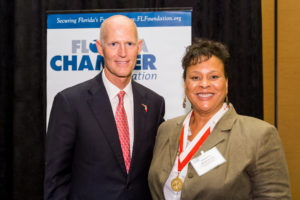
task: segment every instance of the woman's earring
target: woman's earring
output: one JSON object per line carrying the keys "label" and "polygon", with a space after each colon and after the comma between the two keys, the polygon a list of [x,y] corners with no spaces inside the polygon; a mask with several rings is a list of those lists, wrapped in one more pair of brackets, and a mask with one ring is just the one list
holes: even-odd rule
{"label": "woman's earring", "polygon": [[186,108],[186,97],[185,95],[183,102],[182,106],[184,107],[182,108]]}

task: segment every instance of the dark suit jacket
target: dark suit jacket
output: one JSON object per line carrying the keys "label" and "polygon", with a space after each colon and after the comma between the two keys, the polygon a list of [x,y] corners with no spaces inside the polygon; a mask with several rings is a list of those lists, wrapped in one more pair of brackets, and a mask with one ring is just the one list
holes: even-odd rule
{"label": "dark suit jacket", "polygon": [[[111,106],[106,90],[103,84],[101,73],[93,79],[67,89],[57,94],[54,101],[50,117],[46,142],[45,198],[48,200],[61,200],[65,199],[78,200],[131,200],[149,199],[151,198],[147,182],[147,176],[151,160],[157,130],[163,119],[165,109],[164,98],[132,80],[132,85],[134,105],[134,140],[131,164],[129,174],[126,171],[116,125]],[[146,104],[148,108],[147,112],[141,104]]]}
{"label": "dark suit jacket", "polygon": [[[202,151],[206,151],[215,146],[226,160],[226,162],[201,176],[198,176],[192,165],[189,163],[187,175],[184,181],[181,196],[181,200],[196,200],[200,199],[209,200],[248,200],[253,199],[258,200],[276,199],[285,200],[290,199],[290,190],[288,170],[284,154],[277,130],[271,125],[261,120],[250,117],[238,115],[231,104],[231,107],[219,121],[208,137],[195,154],[193,158],[198,157]],[[149,173],[149,184],[151,193],[154,200],[164,200],[163,188],[173,167],[178,150],[181,130],[185,115],[177,118],[164,122],[159,128],[152,161]]]}

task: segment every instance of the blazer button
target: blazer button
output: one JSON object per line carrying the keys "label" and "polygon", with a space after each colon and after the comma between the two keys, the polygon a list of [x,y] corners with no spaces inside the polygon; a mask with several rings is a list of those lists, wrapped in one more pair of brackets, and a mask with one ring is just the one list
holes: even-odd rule
{"label": "blazer button", "polygon": [[188,173],[188,178],[193,178],[193,174],[192,173]]}

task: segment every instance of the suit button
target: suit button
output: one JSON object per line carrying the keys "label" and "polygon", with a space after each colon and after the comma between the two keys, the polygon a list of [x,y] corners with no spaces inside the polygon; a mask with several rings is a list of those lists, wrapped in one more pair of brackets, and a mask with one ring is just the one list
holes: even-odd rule
{"label": "suit button", "polygon": [[193,174],[192,173],[188,173],[188,178],[193,178]]}

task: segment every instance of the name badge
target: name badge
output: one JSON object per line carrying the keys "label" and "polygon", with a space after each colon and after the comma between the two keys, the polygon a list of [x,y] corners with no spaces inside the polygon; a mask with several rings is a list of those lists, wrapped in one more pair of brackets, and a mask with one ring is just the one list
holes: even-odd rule
{"label": "name badge", "polygon": [[199,176],[203,175],[204,174],[227,161],[225,159],[215,146],[213,148],[205,152],[201,152],[201,155],[196,158],[195,157],[192,161],[191,159],[191,163],[193,167],[196,171]]}

